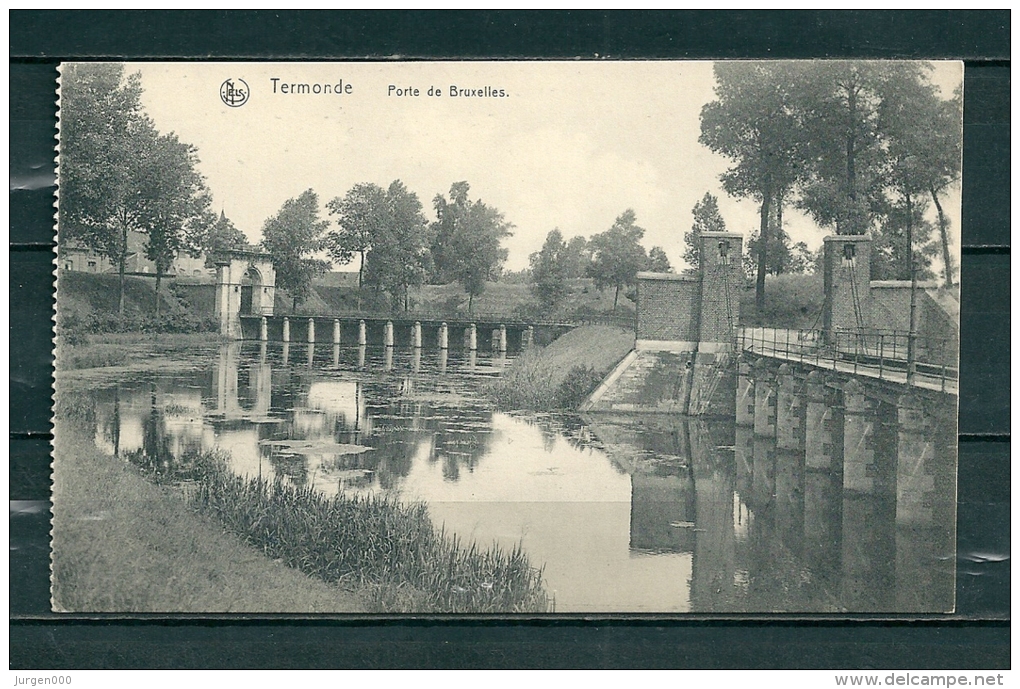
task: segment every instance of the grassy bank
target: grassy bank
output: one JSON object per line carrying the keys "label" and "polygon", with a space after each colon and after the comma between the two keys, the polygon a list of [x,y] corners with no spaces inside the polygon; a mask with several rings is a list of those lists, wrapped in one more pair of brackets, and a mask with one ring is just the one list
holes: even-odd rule
{"label": "grassy bank", "polygon": [[579,327],[565,334],[546,347],[531,349],[517,358],[506,373],[487,387],[486,394],[502,409],[526,409],[540,411],[560,409],[575,409],[609,372],[634,347],[634,332],[621,328],[601,325]]}
{"label": "grassy bank", "polygon": [[216,344],[223,341],[219,333],[104,333],[94,334],[69,342],[63,341],[59,335],[56,351],[57,370],[65,371],[147,364],[152,364],[155,355],[186,351],[195,346]]}
{"label": "grassy bank", "polygon": [[53,595],[57,610],[99,612],[353,612],[368,611],[368,602],[358,594],[310,577],[242,544],[213,520],[190,509],[181,490],[152,484],[127,463],[99,452],[75,419],[87,421],[88,411],[80,408],[64,410],[55,435],[54,476]]}
{"label": "grassy bank", "polygon": [[266,554],[325,582],[351,582],[369,597],[374,608],[387,612],[494,613],[547,611],[548,600],[541,581],[541,571],[533,567],[519,548],[507,553],[495,545],[483,551],[473,543],[465,546],[433,526],[424,503],[402,504],[390,499],[347,495],[327,497],[313,491],[261,480],[246,480],[224,470],[213,473],[201,483],[193,501],[203,512],[214,515],[231,531]]}

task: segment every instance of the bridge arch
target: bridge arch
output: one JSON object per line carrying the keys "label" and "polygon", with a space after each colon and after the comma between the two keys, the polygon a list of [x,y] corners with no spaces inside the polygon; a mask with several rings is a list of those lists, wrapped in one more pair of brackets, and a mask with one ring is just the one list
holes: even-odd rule
{"label": "bridge arch", "polygon": [[221,252],[211,257],[216,266],[216,313],[220,326],[220,334],[237,340],[242,338],[240,315],[272,316],[274,311],[276,274],[270,255],[259,251],[243,250]]}

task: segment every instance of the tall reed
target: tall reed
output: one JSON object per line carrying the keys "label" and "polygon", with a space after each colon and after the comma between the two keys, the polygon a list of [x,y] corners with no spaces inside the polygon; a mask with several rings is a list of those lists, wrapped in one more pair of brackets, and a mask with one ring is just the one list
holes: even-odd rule
{"label": "tall reed", "polygon": [[356,584],[371,594],[380,610],[399,612],[456,612],[460,613],[541,612],[548,610],[548,599],[542,584],[542,571],[532,566],[519,546],[508,552],[495,545],[485,551],[433,527],[425,503],[404,504],[389,498],[341,494],[330,498],[307,488],[296,488],[279,480],[246,479],[222,470],[211,472],[199,485],[193,499],[200,510],[217,515],[227,528],[270,556],[327,582]]}

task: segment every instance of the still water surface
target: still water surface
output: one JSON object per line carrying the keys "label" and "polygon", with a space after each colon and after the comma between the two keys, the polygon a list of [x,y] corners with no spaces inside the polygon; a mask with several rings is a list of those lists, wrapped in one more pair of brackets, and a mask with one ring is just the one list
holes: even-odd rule
{"label": "still water surface", "polygon": [[[168,466],[191,449],[220,449],[229,454],[232,469],[240,475],[274,477],[324,492],[386,493],[404,500],[425,500],[436,524],[482,545],[521,543],[534,564],[541,566],[557,612],[747,612],[944,611],[953,607],[953,510],[937,511],[933,523],[909,529],[895,527],[895,497],[844,498],[840,476],[804,471],[804,459],[777,453],[774,439],[757,438],[728,419],[691,419],[663,415],[588,417],[495,412],[483,398],[480,388],[514,361],[484,354],[373,348],[244,343],[212,349],[191,372],[144,373],[94,391],[98,412],[97,446],[108,452]],[[955,471],[955,445],[933,444]]]}

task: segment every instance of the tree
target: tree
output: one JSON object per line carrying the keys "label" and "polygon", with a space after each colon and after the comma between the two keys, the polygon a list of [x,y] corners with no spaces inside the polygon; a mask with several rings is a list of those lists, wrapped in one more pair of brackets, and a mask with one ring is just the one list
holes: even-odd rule
{"label": "tree", "polygon": [[197,149],[193,146],[180,142],[174,133],[158,136],[139,162],[140,174],[139,185],[145,192],[143,220],[148,235],[145,255],[156,267],[155,310],[158,318],[160,309],[161,281],[180,252],[188,250],[190,237],[199,231],[207,216],[211,200],[203,178],[197,171]]}
{"label": "tree", "polygon": [[210,200],[202,176],[196,171],[197,151],[193,146],[180,142],[174,133],[160,135],[142,110],[140,74],[124,77],[122,64],[68,64],[62,72],[60,189],[59,221],[61,246],[66,246],[69,241],[81,243],[110,257],[118,265],[119,283],[118,313],[123,318],[125,303],[125,273],[129,231],[147,234],[146,256],[156,264],[156,311],[158,316],[160,281],[178,252],[188,247],[188,235],[201,224]]}
{"label": "tree", "polygon": [[648,264],[647,269],[652,272],[667,273],[672,272],[672,267],[668,258],[664,250],[658,246],[654,246],[649,250],[648,257]]}
{"label": "tree", "polygon": [[564,271],[566,279],[575,279],[584,277],[587,272],[587,267],[591,260],[590,248],[587,241],[583,236],[577,235],[570,239],[565,245],[562,262],[564,267]]}
{"label": "tree", "polygon": [[532,291],[544,307],[550,308],[556,305],[568,291],[567,282],[568,277],[567,246],[562,237],[561,231],[557,228],[549,232],[541,251],[530,254],[531,279],[531,287]]}
{"label": "tree", "polygon": [[311,188],[297,197],[285,201],[279,212],[264,222],[262,246],[272,256],[277,278],[277,286],[288,291],[292,297],[292,311],[296,312],[297,306],[310,292],[312,279],[330,269],[330,262],[309,257],[325,248],[325,233],[329,225],[328,221],[319,219],[318,196]]}
{"label": "tree", "polygon": [[684,234],[685,248],[683,259],[689,268],[697,268],[700,260],[700,236],[702,232],[724,232],[726,228],[725,223],[718,210],[718,201],[716,197],[707,191],[703,198],[695,204],[692,210],[693,220],[691,231]]}
{"label": "tree", "polygon": [[589,275],[600,290],[610,286],[615,288],[613,313],[615,314],[621,287],[635,285],[637,272],[648,264],[648,257],[640,242],[644,234],[644,229],[636,225],[636,215],[632,209],[627,209],[616,220],[610,229],[591,238],[589,244],[592,254],[592,261],[589,267]]}
{"label": "tree", "polygon": [[736,197],[753,199],[761,203],[759,236],[765,239],[758,247],[755,299],[758,313],[764,313],[764,294],[770,214],[774,204],[780,206],[802,174],[804,156],[796,89],[802,67],[793,63],[721,62],[714,66],[716,99],[702,108],[700,142],[734,162],[720,178],[727,193]]}
{"label": "tree", "polygon": [[402,301],[404,310],[409,308],[409,287],[423,285],[429,266],[429,227],[417,195],[407,189],[401,181],[395,180],[384,193],[381,215],[367,224],[373,228],[371,244],[364,261],[365,281],[389,292],[394,305]]}
{"label": "tree", "polygon": [[[907,223],[906,232],[911,235],[916,226],[915,214],[907,210],[916,204],[926,208],[925,197],[930,195],[937,211],[944,268],[944,279],[947,286],[952,284],[953,261],[949,250],[948,223],[938,195],[958,177],[961,157],[962,110],[958,91],[950,101],[940,100],[924,69],[916,67],[911,70],[897,71],[888,75],[881,88],[882,99],[878,109],[877,127],[882,137],[888,164],[887,180],[903,206],[899,214]],[[923,246],[928,234],[916,238]]]}
{"label": "tree", "polygon": [[473,299],[484,291],[486,280],[495,277],[508,255],[507,250],[501,247],[501,239],[511,235],[512,224],[506,221],[502,213],[478,200],[473,202],[468,201],[469,184],[462,181],[451,185],[449,202],[441,193],[434,200],[437,219],[433,225],[431,252],[433,263],[433,280],[444,283],[459,281],[469,296],[469,312],[473,310]]}
{"label": "tree", "polygon": [[348,264],[357,253],[360,257],[359,270],[359,306],[360,304],[360,290],[363,286],[366,263],[366,256],[375,241],[383,232],[388,213],[386,191],[377,185],[369,183],[356,184],[343,198],[336,197],[327,204],[329,214],[337,216],[338,229],[331,231],[327,236],[327,247],[331,258],[343,265]]}
{"label": "tree", "polygon": [[225,215],[223,210],[218,217],[208,211],[200,221],[193,223],[188,242],[190,254],[197,256],[204,254],[208,257],[221,252],[240,249],[246,249],[250,246],[246,236]]}

